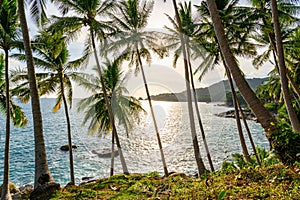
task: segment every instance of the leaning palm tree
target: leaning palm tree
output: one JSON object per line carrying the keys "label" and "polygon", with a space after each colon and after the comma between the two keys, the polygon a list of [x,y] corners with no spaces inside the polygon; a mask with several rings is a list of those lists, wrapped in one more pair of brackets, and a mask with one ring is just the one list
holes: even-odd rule
{"label": "leaning palm tree", "polygon": [[52,25],[48,28],[54,32],[61,30],[68,35],[69,39],[74,39],[83,28],[88,26],[89,32],[86,42],[86,47],[84,51],[84,55],[89,55],[93,53],[96,63],[101,84],[103,91],[105,102],[107,106],[109,114],[110,120],[108,121],[112,124],[113,133],[115,137],[120,156],[121,161],[124,173],[129,174],[127,167],[120,143],[117,131],[115,126],[114,117],[105,86],[103,75],[97,50],[96,45],[96,41],[103,42],[110,35],[114,33],[114,29],[112,27],[112,22],[106,21],[101,21],[97,18],[107,18],[109,10],[114,8],[114,1],[110,0],[100,1],[102,0],[94,0],[90,1],[84,0],[75,1],[71,0],[54,0],[54,2],[58,4],[61,11],[63,15],[67,14],[70,9],[76,14],[74,16],[66,17],[67,16],[59,17],[53,16]]}
{"label": "leaning palm tree", "polygon": [[[106,66],[103,72],[103,77],[105,82],[105,86],[107,91],[108,97],[112,105],[113,112],[120,125],[124,127],[127,135],[133,126],[133,122],[136,122],[139,118],[139,112],[144,111],[139,102],[136,98],[129,96],[123,95],[129,92],[122,85],[126,77],[122,78],[123,74],[120,72],[119,67],[120,62],[117,60],[111,62],[107,59],[104,65]],[[93,134],[97,133],[101,135],[112,131],[112,126],[109,120],[110,120],[108,110],[105,101],[99,78],[92,75],[86,74],[79,79],[80,85],[92,93],[92,95],[86,98],[79,101],[78,106],[78,111],[83,111],[85,115],[83,122],[85,125],[89,120],[89,126],[88,130],[89,134]],[[114,143],[114,134],[112,134],[112,158],[111,175],[113,175]],[[98,70],[94,68],[94,71]]]}
{"label": "leaning palm tree", "polygon": [[[201,46],[198,41],[194,39],[199,29],[198,22],[192,15],[192,7],[191,2],[187,3],[185,2],[184,4],[180,3],[179,6],[179,14],[181,22],[184,26],[183,27],[184,39],[187,49],[187,57],[189,68],[190,77],[195,108],[202,138],[206,152],[208,161],[212,172],[214,168],[209,150],[203,125],[198,104],[198,100],[195,87],[191,61],[193,55],[204,55],[204,50]],[[181,53],[182,55],[182,50],[179,35],[179,28],[176,21],[167,15],[169,19],[173,26],[173,28],[165,27],[171,34],[165,34],[164,39],[167,44],[164,48],[169,49],[174,49],[174,58],[173,62],[174,68]]]}
{"label": "leaning palm tree", "polygon": [[[37,86],[33,56],[32,55],[31,45],[25,12],[24,4],[24,0],[18,0],[18,11],[22,33],[24,46],[25,50],[27,67],[29,83],[30,87],[31,105],[33,117],[34,130],[35,152],[35,171],[34,186],[35,190],[32,194],[32,197],[40,194],[39,188],[58,188],[59,186],[52,181],[54,181],[49,169],[47,159],[44,138],[43,133],[42,116],[40,106],[40,101]],[[44,0],[36,0],[32,2],[32,14],[38,19],[40,17],[44,18],[45,16],[44,8],[45,2]],[[43,191],[52,192],[54,190],[47,190],[47,189]]]}
{"label": "leaning palm tree", "polygon": [[277,133],[276,120],[266,109],[261,103],[255,94],[251,89],[242,74],[239,68],[234,56],[230,50],[227,39],[225,34],[224,27],[220,18],[216,4],[214,0],[206,0],[208,7],[212,20],[217,39],[219,44],[226,63],[229,69],[238,88],[248,105],[252,110],[258,119],[259,122],[265,130],[266,133],[271,145],[274,144],[274,138],[271,136],[276,133]]}
{"label": "leaning palm tree", "polygon": [[[247,162],[251,162],[244,136],[241,124],[239,110],[238,101],[236,98],[235,90],[233,86],[233,82],[229,71],[219,47],[219,44],[216,38],[215,34],[213,30],[213,25],[210,19],[209,11],[205,2],[201,2],[201,6],[198,6],[198,10],[201,14],[203,21],[200,25],[200,30],[197,36],[199,41],[207,51],[207,56],[196,71],[197,72],[201,70],[200,79],[205,75],[207,71],[213,69],[213,67],[221,61],[225,68],[226,74],[228,78],[230,84],[230,88],[232,93],[235,110],[236,120],[238,131],[239,136],[242,149]],[[227,38],[231,38],[228,41],[232,52],[236,55],[242,56],[246,55],[248,56],[252,56],[256,54],[255,46],[249,40],[250,30],[252,30],[254,25],[247,20],[243,14],[249,12],[249,9],[245,8],[241,8],[237,7],[238,0],[232,1],[229,0],[225,1],[216,1],[221,18],[223,23],[226,28],[226,34]],[[254,152],[256,156],[258,164],[259,162],[258,157],[256,153],[256,149],[249,131],[247,131]],[[246,128],[247,126],[246,120],[244,120]]]}
{"label": "leaning palm tree", "polygon": [[[50,35],[48,31],[42,31],[35,39],[32,44],[33,50],[36,55],[34,58],[35,63],[37,67],[43,69],[44,73],[37,73],[37,77],[40,77],[39,84],[39,90],[41,95],[47,94],[51,93],[56,92],[57,96],[56,103],[52,110],[53,112],[57,112],[61,107],[63,103],[67,124],[68,140],[69,150],[70,172],[70,178],[71,180],[69,184],[75,184],[74,166],[73,161],[72,141],[71,126],[69,114],[68,103],[70,108],[72,107],[72,84],[71,79],[77,77],[77,72],[80,66],[81,67],[87,59],[84,57],[71,61],[69,59],[69,53],[62,33],[58,32]],[[25,54],[14,54],[13,56],[19,59],[25,61]],[[22,77],[20,73],[19,78],[20,80]],[[16,75],[15,77],[16,81],[18,79]],[[28,100],[28,97],[23,100]],[[24,94],[23,97],[27,97]],[[24,84],[21,85],[24,87]]]}
{"label": "leaning palm tree", "polygon": [[119,32],[109,46],[107,52],[114,51],[120,54],[121,60],[130,60],[129,66],[135,66],[137,71],[141,71],[143,80],[152,117],[157,139],[162,161],[165,176],[168,176],[168,171],[163,150],[159,132],[156,120],[154,111],[153,110],[152,103],[144,69],[142,58],[145,58],[150,65],[151,59],[151,55],[149,49],[157,50],[155,42],[153,42],[157,39],[155,32],[149,32],[144,30],[147,24],[147,22],[153,8],[154,2],[155,1],[124,0],[126,1],[120,1],[117,8],[115,12],[111,13],[116,26]]}

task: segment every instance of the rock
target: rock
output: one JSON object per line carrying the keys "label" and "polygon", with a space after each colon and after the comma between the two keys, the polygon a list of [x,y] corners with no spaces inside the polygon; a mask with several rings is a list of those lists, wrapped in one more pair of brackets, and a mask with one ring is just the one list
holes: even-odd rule
{"label": "rock", "polygon": [[[111,158],[111,150],[109,149],[104,149],[99,151],[93,150],[92,149],[92,153],[98,155],[98,157],[103,158]],[[118,150],[117,149],[114,153],[114,155],[116,158],[119,154]]]}
{"label": "rock", "polygon": [[[65,151],[69,151],[69,145],[67,144],[68,145],[64,145],[60,147],[60,150]],[[72,149],[77,149],[77,147],[74,143],[72,146]]]}
{"label": "rock", "polygon": [[[15,184],[11,182],[9,182],[9,186],[10,192],[11,195],[19,192],[19,190]],[[0,187],[0,197],[2,193],[2,184]]]}
{"label": "rock", "polygon": [[12,199],[15,200],[23,200],[27,199],[25,200],[29,199],[29,197],[34,188],[32,185],[26,185],[19,188],[20,191],[17,193],[13,195],[12,194]]}
{"label": "rock", "polygon": [[94,178],[95,177],[82,177],[82,179],[80,180],[84,181],[88,181]]}
{"label": "rock", "polygon": [[181,176],[180,177],[185,179],[189,177],[184,173],[182,172],[170,172],[169,175],[169,177]]}
{"label": "rock", "polygon": [[30,200],[48,200],[50,198],[49,196],[58,190],[60,190],[60,184],[52,182],[49,182],[39,186],[32,191],[30,195]]}
{"label": "rock", "polygon": [[[235,112],[234,110],[230,110],[228,111],[216,114],[215,115],[219,117],[230,118],[235,118]],[[251,111],[247,111],[243,110],[244,115],[246,119],[250,120],[255,121],[257,122],[257,118],[255,116]],[[242,117],[241,114],[240,112],[240,117]]]}

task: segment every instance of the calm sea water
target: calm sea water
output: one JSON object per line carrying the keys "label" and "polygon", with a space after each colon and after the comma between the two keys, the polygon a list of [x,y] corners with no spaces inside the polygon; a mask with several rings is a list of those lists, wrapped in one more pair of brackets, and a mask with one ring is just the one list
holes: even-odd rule
{"label": "calm sea water", "polygon": [[[181,171],[189,174],[193,174],[197,172],[197,167],[195,162],[189,125],[189,118],[186,103],[170,102],[158,102],[154,101],[153,104],[158,123],[166,159],[169,171]],[[92,151],[100,152],[111,148],[111,135],[104,135],[100,137],[96,135],[87,135],[88,126],[82,126],[82,122],[83,114],[76,111],[76,104],[77,100],[75,100],[70,115],[72,126],[73,142],[79,147],[74,152],[75,175],[77,184],[81,182],[82,177],[105,177],[109,176],[110,166],[110,158],[101,158]],[[136,125],[130,134],[129,138],[126,137],[125,130],[119,126],[118,128],[121,144],[123,148],[129,171],[136,173],[145,173],[153,171],[163,172],[160,156],[151,116],[148,113],[142,114],[140,123]],[[231,159],[231,154],[237,152],[241,152],[235,121],[234,119],[229,119],[217,117],[214,114],[226,111],[230,109],[226,107],[203,103],[199,103],[204,127],[206,132],[208,144],[210,148],[211,155],[216,168],[220,168],[222,162]],[[53,114],[51,110],[55,103],[55,99],[41,99],[44,131],[49,166],[55,181],[60,183],[63,187],[69,180],[69,173],[68,152],[63,152],[59,149],[62,145],[67,144],[67,134],[65,118],[63,109]],[[11,139],[10,178],[12,182],[19,186],[26,184],[33,184],[34,176],[34,160],[33,133],[30,104],[22,105],[24,111],[28,114],[29,122],[26,128],[22,129],[18,128],[12,128]],[[256,144],[261,147],[268,148],[268,143],[259,124],[248,121],[250,127]],[[0,180],[2,183],[3,173],[3,160],[5,136],[5,118],[0,116]],[[115,173],[122,173],[121,163],[118,156],[115,162]],[[147,102],[143,100],[143,106],[145,110],[149,111]],[[201,143],[201,154],[205,156],[205,152]],[[208,169],[209,168],[205,157],[203,156]],[[197,125],[197,130],[199,134],[199,128]],[[200,134],[198,140],[201,141]]]}

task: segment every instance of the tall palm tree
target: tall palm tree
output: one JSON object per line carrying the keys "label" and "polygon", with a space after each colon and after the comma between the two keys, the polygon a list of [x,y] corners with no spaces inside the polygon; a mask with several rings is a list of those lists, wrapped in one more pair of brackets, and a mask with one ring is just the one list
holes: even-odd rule
{"label": "tall palm tree", "polygon": [[[55,112],[59,110],[63,103],[67,123],[68,141],[69,149],[70,171],[70,177],[71,181],[70,184],[75,184],[74,166],[73,161],[72,141],[71,126],[69,114],[68,103],[70,108],[72,107],[72,99],[73,95],[72,88],[72,84],[71,80],[72,78],[76,79],[78,70],[83,64],[86,59],[85,57],[80,58],[76,60],[72,61],[69,60],[69,53],[66,46],[65,39],[61,33],[57,32],[53,34],[49,34],[49,32],[42,31],[35,39],[32,44],[33,51],[37,55],[33,58],[37,67],[42,69],[47,72],[39,73],[36,75],[39,77],[43,77],[39,82],[39,90],[41,95],[56,92],[57,96],[56,103],[52,110]],[[25,61],[25,57],[24,54],[14,54],[13,56],[21,60]]]}
{"label": "tall palm tree", "polygon": [[[271,51],[275,62],[275,68],[279,74],[282,67],[285,68],[286,73],[279,76],[286,76],[281,78],[283,91],[282,89],[284,99],[287,103],[287,109],[290,117],[294,118],[290,120],[295,130],[300,127],[299,120],[295,117],[295,113],[291,106],[290,93],[287,87],[288,87],[288,81],[297,95],[300,99],[300,90],[285,65],[283,67],[283,62],[278,58],[283,55],[283,47],[284,41],[293,32],[298,28],[290,28],[295,26],[297,27],[297,23],[299,23],[299,19],[295,15],[298,11],[300,7],[292,3],[296,2],[298,1],[282,1],[278,2],[278,8],[275,12],[278,14],[273,17],[273,24],[272,21],[272,11],[275,7],[269,0],[259,1],[254,1],[248,0],[252,3],[253,9],[253,14],[249,16],[255,20],[258,25],[259,33],[255,38],[258,42],[263,43],[267,43],[269,46],[268,50],[264,52],[254,60],[254,64],[258,66],[262,65],[265,61],[269,60]],[[280,19],[281,28],[280,33],[279,37],[279,30],[275,30],[275,28],[279,29],[279,24],[275,25],[275,21],[274,17],[278,18],[278,24]],[[278,36],[281,41],[279,45],[282,46],[282,50],[277,49]]]}
{"label": "tall palm tree", "polygon": [[[187,48],[187,57],[189,68],[190,77],[195,107],[199,125],[202,138],[207,155],[207,157],[211,170],[214,171],[214,168],[210,154],[202,121],[198,104],[197,96],[194,82],[194,78],[191,64],[192,54],[201,55],[203,54],[203,49],[198,42],[194,40],[194,35],[196,35],[199,29],[196,19],[193,18],[192,13],[192,6],[190,1],[187,5],[186,1],[184,4],[180,3],[179,6],[180,7],[179,11],[181,23],[185,25],[183,26],[184,36],[184,40],[186,44]],[[178,59],[182,51],[179,35],[179,32],[177,22],[169,16],[168,17],[172,24],[174,28],[165,27],[172,34],[167,34],[164,38],[168,44],[164,48],[168,49],[172,49],[176,48],[174,51],[174,58],[173,63],[175,68]]]}
{"label": "tall palm tree", "polygon": [[272,134],[277,132],[276,125],[276,120],[266,109],[261,103],[255,94],[251,89],[242,74],[232,53],[230,48],[225,34],[224,27],[220,18],[216,4],[214,0],[207,0],[208,9],[212,18],[213,23],[216,36],[226,63],[228,67],[239,90],[246,101],[248,105],[252,110],[258,119],[259,122],[265,130],[267,137],[272,145],[274,143],[273,139]]}
{"label": "tall palm tree", "polygon": [[203,161],[201,157],[198,141],[195,128],[194,117],[193,113],[192,100],[190,84],[189,69],[187,57],[187,52],[186,45],[184,41],[183,30],[181,21],[176,2],[175,0],[172,1],[175,13],[176,20],[178,25],[178,29],[180,34],[180,42],[181,44],[184,61],[185,78],[186,84],[187,96],[189,115],[191,132],[193,143],[195,157],[198,168],[198,172],[200,176],[201,175],[204,174],[206,169],[205,168]]}
{"label": "tall palm tree", "polygon": [[286,106],[287,111],[294,131],[296,131],[300,134],[300,125],[299,120],[294,110],[292,105],[291,98],[288,85],[288,80],[286,74],[287,70],[286,69],[284,55],[282,40],[281,32],[278,13],[277,3],[275,0],[271,0],[272,15],[276,41],[276,49],[278,60],[279,68],[279,72],[283,94],[284,99]]}
{"label": "tall palm tree", "polygon": [[[34,187],[38,194],[38,190],[39,186],[41,186],[57,188],[58,185],[54,184],[48,185],[54,181],[49,169],[47,159],[44,138],[43,133],[42,116],[40,106],[40,102],[35,74],[35,69],[34,65],[29,34],[25,12],[24,4],[24,0],[18,0],[18,11],[22,33],[26,57],[28,76],[30,88],[31,104],[32,112],[33,116],[34,130],[35,152],[35,172]],[[43,6],[45,2],[44,0],[34,0],[32,8],[35,8],[36,3],[42,3]],[[44,6],[37,7],[43,9],[36,9],[35,16],[42,16],[38,14],[45,12],[38,12],[43,10]]]}
{"label": "tall palm tree", "polygon": [[5,146],[4,163],[3,184],[1,198],[2,200],[11,199],[9,188],[9,160],[10,138],[10,119],[11,117],[10,106],[11,108],[10,101],[9,69],[9,51],[12,49],[14,40],[18,37],[17,30],[18,26],[17,17],[17,9],[16,2],[14,1],[5,0],[4,2],[1,2],[0,15],[0,48],[4,50],[5,57],[3,61],[3,56],[2,54],[0,60],[2,66],[1,69],[1,75],[2,73],[3,62],[4,60],[5,72],[5,91],[6,106],[5,104],[6,112],[6,135]]}
{"label": "tall palm tree", "polygon": [[161,140],[156,120],[154,111],[153,110],[152,103],[145,73],[143,65],[142,58],[146,58],[146,59],[150,65],[151,57],[150,50],[149,52],[148,48],[155,50],[156,44],[153,42],[157,39],[154,32],[149,32],[144,30],[147,24],[147,22],[153,8],[154,1],[125,0],[119,3],[115,13],[112,13],[112,18],[116,24],[117,27],[120,32],[112,43],[111,47],[108,48],[108,52],[112,50],[119,51],[122,59],[125,60],[130,60],[129,66],[135,65],[137,71],[141,71],[143,80],[152,117],[157,139],[162,161],[165,176],[168,176],[168,171],[166,163]]}
{"label": "tall palm tree", "polygon": [[114,33],[114,29],[112,27],[112,23],[108,21],[102,21],[98,20],[97,21],[98,17],[106,18],[109,10],[114,8],[114,1],[110,0],[100,1],[102,0],[94,0],[90,1],[84,0],[75,1],[71,0],[54,0],[59,6],[59,8],[64,15],[68,13],[69,10],[72,10],[75,14],[74,16],[66,17],[67,16],[59,17],[53,17],[53,22],[49,30],[56,31],[62,30],[64,33],[68,33],[69,39],[74,39],[84,26],[89,29],[89,34],[86,41],[86,47],[84,53],[85,55],[89,55],[93,53],[96,63],[101,84],[103,91],[105,101],[108,108],[109,115],[110,119],[110,123],[112,124],[113,133],[115,136],[117,145],[120,155],[120,157],[124,173],[129,174],[127,167],[120,143],[117,131],[115,126],[114,117],[105,86],[103,75],[100,63],[96,46],[96,41],[103,42],[107,36]]}

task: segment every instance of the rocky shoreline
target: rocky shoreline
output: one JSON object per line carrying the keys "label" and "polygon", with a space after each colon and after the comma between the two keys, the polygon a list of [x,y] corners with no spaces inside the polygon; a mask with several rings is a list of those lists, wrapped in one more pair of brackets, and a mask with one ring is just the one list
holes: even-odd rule
{"label": "rocky shoreline", "polygon": [[[216,116],[226,118],[236,118],[235,111],[236,110],[230,110],[228,111],[216,114],[214,115]],[[257,118],[256,117],[252,112],[247,110],[243,110],[244,115],[247,120],[251,120],[257,122]],[[239,115],[240,113],[240,118],[242,118],[242,114],[240,111]]]}

